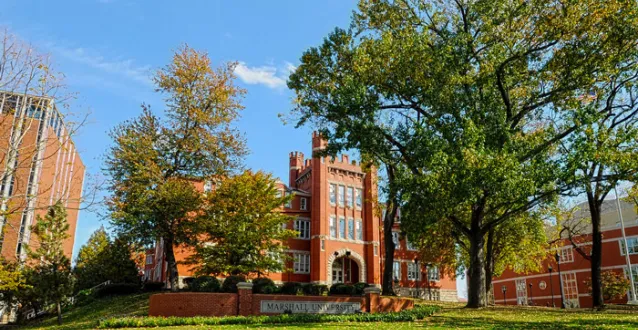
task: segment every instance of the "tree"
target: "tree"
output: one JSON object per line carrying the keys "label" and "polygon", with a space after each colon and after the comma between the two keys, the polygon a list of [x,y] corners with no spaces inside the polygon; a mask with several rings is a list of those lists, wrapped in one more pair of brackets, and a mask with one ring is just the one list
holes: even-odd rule
{"label": "tree", "polygon": [[635,48],[629,53],[631,57],[625,62],[617,64],[618,73],[611,76],[607,82],[602,82],[594,87],[580,103],[583,111],[591,114],[561,145],[561,154],[565,155],[565,161],[577,184],[574,193],[584,193],[587,198],[588,209],[591,220],[591,234],[592,245],[590,255],[584,255],[591,263],[591,276],[593,307],[600,307],[604,304],[603,293],[603,285],[601,276],[602,256],[601,208],[604,201],[608,195],[621,180],[633,180],[638,172],[636,165],[638,161],[638,88],[638,52]]}
{"label": "tree", "polygon": [[196,272],[203,275],[241,275],[262,274],[270,272],[280,272],[284,270],[285,251],[288,239],[299,235],[296,231],[284,229],[285,225],[292,221],[291,217],[280,212],[280,207],[292,199],[292,195],[284,195],[271,175],[261,172],[246,171],[241,174],[227,178],[213,192],[208,194],[201,214],[197,219],[200,235],[199,243],[195,247],[195,254],[187,261],[195,266]]}
{"label": "tree", "polygon": [[9,314],[15,310],[14,307],[16,300],[16,296],[18,292],[31,289],[31,287],[27,285],[25,275],[21,270],[19,265],[17,262],[7,261],[3,259],[0,259],[0,301],[2,304],[0,310],[4,310],[4,313]]}
{"label": "tree", "polygon": [[468,307],[486,306],[485,242],[488,233],[519,215],[551,202],[569,186],[556,153],[557,144],[575,131],[590,114],[580,106],[582,96],[620,71],[628,70],[619,65],[628,60],[627,50],[637,37],[636,7],[623,1],[597,1],[559,2],[544,0],[531,2],[519,1],[502,2],[458,1],[451,3],[423,0],[412,1],[361,0],[350,30],[335,29],[321,45],[305,52],[297,69],[290,77],[288,85],[297,94],[294,112],[298,117],[297,125],[309,123],[322,127],[321,132],[335,147],[367,150],[371,146],[387,143],[413,177],[404,188],[408,190],[405,200],[423,208],[424,215],[415,226],[425,226],[446,221],[468,240],[469,272]]}
{"label": "tree", "polygon": [[400,189],[397,184],[395,175],[396,171],[396,165],[388,163],[385,166],[387,177],[387,184],[385,189],[387,193],[384,211],[383,213],[382,211],[384,247],[384,259],[382,291],[382,295],[395,295],[393,281],[394,258],[394,254],[396,247],[392,236],[394,224],[397,217],[401,198],[400,195]]}
{"label": "tree", "polygon": [[201,195],[194,187],[194,181],[201,181],[228,174],[238,167],[245,152],[243,137],[231,126],[242,108],[239,100],[245,92],[234,85],[233,64],[227,64],[214,70],[207,55],[185,46],[174,54],[172,63],[156,72],[154,79],[158,91],[166,96],[165,119],[161,119],[152,113],[149,107],[144,105],[142,114],[137,118],[119,125],[110,134],[114,142],[106,158],[106,174],[110,177],[109,186],[113,193],[108,202],[111,221],[116,230],[136,244],[147,245],[161,239],[166,260],[171,289],[177,290],[178,271],[173,247],[189,243],[195,236],[192,224],[192,215],[200,209]]}
{"label": "tree", "polygon": [[79,251],[75,267],[73,271],[77,280],[75,287],[76,291],[90,288],[109,280],[114,283],[139,283],[139,272],[137,264],[132,258],[131,246],[123,239],[117,238],[112,241],[106,232],[102,227],[93,233],[87,242]]}
{"label": "tree", "polygon": [[34,265],[31,270],[32,274],[29,285],[31,285],[37,296],[44,302],[44,307],[48,304],[55,304],[58,317],[58,324],[62,324],[62,314],[61,307],[63,300],[71,294],[73,289],[73,283],[71,273],[71,263],[64,253],[63,246],[63,241],[69,237],[67,232],[69,227],[66,218],[66,211],[62,202],[58,202],[50,207],[44,218],[38,216],[37,223],[33,226],[32,231],[36,236],[38,244],[36,248],[27,247],[27,249],[30,260]]}

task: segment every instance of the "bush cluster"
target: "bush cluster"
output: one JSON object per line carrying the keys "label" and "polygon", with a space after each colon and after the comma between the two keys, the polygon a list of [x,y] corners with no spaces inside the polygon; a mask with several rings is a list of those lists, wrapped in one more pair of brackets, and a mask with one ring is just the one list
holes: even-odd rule
{"label": "bush cluster", "polygon": [[99,321],[98,328],[124,328],[147,327],[186,326],[205,326],[222,325],[245,324],[276,324],[309,323],[360,322],[411,322],[423,319],[430,316],[442,309],[438,306],[417,306],[413,309],[399,312],[368,314],[368,313],[338,315],[318,314],[285,314],[273,316],[246,316],[208,317],[133,317],[111,318]]}
{"label": "bush cluster", "polygon": [[233,293],[238,293],[237,284],[242,282],[246,282],[246,278],[242,275],[234,275],[226,277],[222,285],[222,291],[224,292]]}
{"label": "bush cluster", "polygon": [[95,293],[96,297],[102,297],[116,295],[124,295],[133,294],[139,292],[140,288],[139,284],[125,283],[116,283],[112,284],[108,284],[98,289]]}
{"label": "bush cluster", "polygon": [[363,295],[364,290],[369,284],[362,282],[353,285],[345,284],[341,283],[335,284],[330,287],[330,294],[335,295]]}
{"label": "bush cluster", "polygon": [[188,285],[190,291],[199,292],[219,292],[221,288],[221,284],[217,278],[210,276],[200,276],[193,279]]}
{"label": "bush cluster", "polygon": [[147,282],[143,284],[142,291],[145,292],[150,292],[159,291],[163,289],[165,285],[163,282]]}
{"label": "bush cluster", "polygon": [[[274,282],[270,279],[268,278],[263,277],[255,279],[252,281],[253,287],[253,293],[258,293],[256,294],[262,293],[269,294],[274,293],[270,290],[273,290],[273,286],[276,290],[277,287]],[[271,291],[269,292],[263,292],[265,291]]]}
{"label": "bush cluster", "polygon": [[328,288],[326,285],[318,284],[307,283],[291,282],[285,282],[280,289],[280,294],[295,295],[316,295],[316,296],[328,294]]}

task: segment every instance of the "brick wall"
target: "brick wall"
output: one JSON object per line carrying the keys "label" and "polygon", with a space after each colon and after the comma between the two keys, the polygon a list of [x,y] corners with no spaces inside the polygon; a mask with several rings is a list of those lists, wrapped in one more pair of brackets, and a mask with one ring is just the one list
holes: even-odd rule
{"label": "brick wall", "polygon": [[167,293],[155,294],[150,297],[149,316],[178,316],[182,317],[201,316],[216,316],[237,315],[238,297],[237,293],[206,293],[184,292],[178,293]]}
{"label": "brick wall", "polygon": [[412,309],[414,306],[414,300],[401,298],[389,297],[379,297],[378,308],[378,312],[398,312],[407,309]]}

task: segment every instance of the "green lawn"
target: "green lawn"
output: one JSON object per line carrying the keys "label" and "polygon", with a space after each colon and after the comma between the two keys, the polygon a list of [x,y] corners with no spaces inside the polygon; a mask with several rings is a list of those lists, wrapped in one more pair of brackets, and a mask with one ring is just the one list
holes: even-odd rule
{"label": "green lawn", "polygon": [[[407,323],[341,323],[288,325],[272,326],[239,325],[218,327],[204,326],[176,327],[167,327],[162,329],[249,329],[253,328],[262,329],[299,329],[303,328],[318,329],[390,329],[395,330],[419,328],[430,329],[609,329],[638,329],[638,312],[633,312],[610,310],[602,312],[592,312],[587,310],[569,311],[563,311],[544,308],[490,308],[479,310],[471,310],[463,309],[460,304],[439,304],[445,308],[438,314],[423,322]],[[25,328],[32,329],[90,329],[95,327],[99,319],[112,316],[139,316],[146,315],[148,311],[148,293],[139,295],[102,299],[88,305],[72,309],[64,314],[64,325],[60,327],[55,326],[55,318],[47,319],[37,324],[32,324]]]}

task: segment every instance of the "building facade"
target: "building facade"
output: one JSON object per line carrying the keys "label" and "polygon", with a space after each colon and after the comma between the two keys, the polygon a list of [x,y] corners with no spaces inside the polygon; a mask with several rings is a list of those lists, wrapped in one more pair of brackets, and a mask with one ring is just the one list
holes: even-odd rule
{"label": "building facade", "polygon": [[80,206],[85,169],[76,147],[70,137],[70,133],[52,98],[30,96],[26,95],[0,92],[0,190],[0,222],[3,232],[0,242],[0,255],[7,260],[26,259],[25,245],[37,245],[36,240],[31,235],[30,227],[35,223],[38,215],[44,217],[49,206],[61,201],[67,209],[67,218],[69,225],[69,237],[64,243],[64,253],[71,258]]}
{"label": "building facade", "polygon": [[[506,270],[500,277],[494,278],[491,299],[497,304],[549,306],[560,307],[563,300],[566,308],[592,307],[593,303],[588,283],[591,277],[591,265],[589,261],[574,249],[572,242],[587,255],[591,250],[591,243],[588,207],[586,203],[579,206],[579,210],[573,215],[572,226],[582,228],[582,234],[574,237],[571,241],[565,238],[560,242],[561,248],[549,251],[547,259],[542,261],[541,271],[524,274]],[[602,206],[602,272],[610,271],[620,273],[629,276],[629,269],[627,265],[619,215],[616,200],[606,200]],[[622,201],[620,202],[630,262],[637,291],[638,289],[638,217],[632,204]],[[627,303],[631,290],[624,298],[607,301],[611,303]]]}
{"label": "building facade", "polygon": [[[307,160],[302,152],[292,152],[289,156],[289,184],[279,183],[282,194],[294,194],[293,200],[280,211],[292,216],[294,220],[287,226],[299,232],[298,237],[288,241],[288,248],[292,261],[288,267],[290,271],[282,273],[271,273],[267,275],[276,282],[301,282],[331,285],[337,283],[353,283],[364,282],[378,286],[381,282],[383,255],[382,225],[375,202],[377,198],[377,170],[364,171],[359,163],[344,155],[337,159],[313,156]],[[427,298],[456,301],[456,283],[451,279],[443,277],[435,265],[426,269],[418,260],[417,252],[402,239],[397,225],[395,232],[397,247],[395,255],[395,283],[397,291],[403,295],[421,296]],[[167,282],[165,264],[164,259],[161,240],[154,249],[148,249],[145,271],[146,280]],[[326,141],[317,133],[312,134],[312,152],[326,148]],[[188,266],[178,265],[180,282],[193,275]],[[178,261],[186,259],[191,252],[187,249],[176,247],[176,257]],[[203,191],[210,189],[206,184],[200,184]]]}

